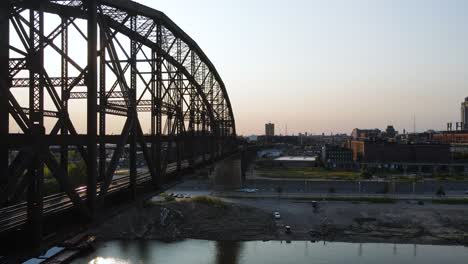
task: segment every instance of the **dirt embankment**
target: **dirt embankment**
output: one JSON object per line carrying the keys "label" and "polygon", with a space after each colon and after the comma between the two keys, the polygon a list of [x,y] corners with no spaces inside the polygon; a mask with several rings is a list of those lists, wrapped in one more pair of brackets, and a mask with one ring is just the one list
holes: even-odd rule
{"label": "dirt embankment", "polygon": [[[137,206],[114,217],[93,231],[100,240],[131,239],[155,239],[169,242],[188,238],[224,241],[261,240],[325,240],[330,241],[434,244],[468,244],[468,211],[465,207],[457,206],[428,205],[422,206],[402,203],[390,204],[378,204],[339,202],[321,203],[319,210],[311,210],[311,204],[283,201],[280,210],[282,219],[274,221],[271,212],[278,210],[278,205],[275,201],[261,200],[243,200],[238,203],[225,203],[216,205],[190,201],[172,202]],[[285,233],[284,225],[290,225],[292,230],[290,234]]]}
{"label": "dirt embankment", "polygon": [[[468,215],[466,209],[458,208],[454,209],[446,208],[442,205],[432,207],[432,204],[425,207],[414,205],[409,206],[400,204],[394,205],[382,205],[378,209],[376,205],[372,205],[367,208],[363,205],[355,206],[344,209],[342,208],[335,211],[333,207],[328,210],[331,215],[341,214],[349,217],[348,221],[340,221],[329,217],[319,229],[320,230],[331,228],[327,235],[333,239],[348,241],[377,242],[405,243],[426,244],[453,244],[468,245]],[[327,214],[326,209],[324,211],[325,218]]]}
{"label": "dirt embankment", "polygon": [[[381,204],[362,202],[334,202],[320,201],[318,210],[314,210],[310,202],[302,201],[281,201],[280,211],[282,219],[276,223],[280,225],[290,225],[293,231],[290,235],[282,233],[283,228],[279,228],[279,238],[287,240],[318,240],[356,242],[375,242],[429,244],[453,244],[468,245],[468,209],[466,205],[443,205],[428,203],[420,206],[416,201],[397,202],[388,204]],[[278,209],[278,204],[272,201],[260,200],[239,200],[240,202],[250,204],[267,211]]]}
{"label": "dirt embankment", "polygon": [[259,238],[266,239],[274,239],[276,235],[276,229],[275,224],[270,214],[258,209],[249,206],[227,203],[223,205],[213,205],[196,202],[185,201],[181,202],[173,202],[157,204],[148,204],[133,208],[110,219],[94,231],[100,240],[128,239],[155,239],[169,242],[179,240],[186,238],[216,240],[255,240]]}

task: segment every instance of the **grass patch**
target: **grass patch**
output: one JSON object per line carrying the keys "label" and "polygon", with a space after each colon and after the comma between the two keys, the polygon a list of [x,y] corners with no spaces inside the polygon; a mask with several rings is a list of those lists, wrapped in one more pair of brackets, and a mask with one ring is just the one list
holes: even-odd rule
{"label": "grass patch", "polygon": [[445,175],[437,174],[439,175],[435,175],[434,178],[439,181],[463,181],[467,179],[464,175]]}
{"label": "grass patch", "polygon": [[153,201],[150,199],[148,200],[143,201],[143,203],[142,207],[145,208],[150,208],[159,204],[158,202]]}
{"label": "grass patch", "polygon": [[218,207],[226,207],[226,203],[222,200],[218,198],[207,196],[197,196],[190,199],[190,200],[194,202],[199,203],[210,205]]}
{"label": "grass patch", "polygon": [[355,203],[362,202],[372,203],[383,204],[391,204],[396,202],[396,200],[391,198],[383,197],[318,197],[316,198],[292,198],[295,200],[303,200],[332,201],[343,201]]}
{"label": "grass patch", "polygon": [[257,175],[262,177],[275,178],[296,178],[315,179],[313,178],[322,179],[326,178],[331,179],[354,180],[359,179],[361,173],[357,171],[347,170],[329,170],[319,167],[290,168],[278,167],[258,167],[256,170]]}
{"label": "grass patch", "polygon": [[164,201],[167,202],[171,202],[176,200],[174,196],[171,196],[164,192],[163,192],[158,195],[163,198],[164,198]]}

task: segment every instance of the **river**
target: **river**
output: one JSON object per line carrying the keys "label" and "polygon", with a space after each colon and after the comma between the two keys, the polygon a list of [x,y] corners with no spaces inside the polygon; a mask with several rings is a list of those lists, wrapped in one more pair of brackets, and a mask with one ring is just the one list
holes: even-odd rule
{"label": "river", "polygon": [[278,241],[221,242],[201,240],[185,240],[180,242],[168,243],[156,241],[113,241],[99,244],[93,253],[71,262],[75,264],[87,263],[92,264],[134,264],[153,263],[176,264],[243,264],[258,263],[281,264],[303,264],[308,263],[321,264],[343,263],[352,264],[373,264],[377,263],[386,264],[398,263],[403,264],[409,263],[414,264],[438,264],[467,263],[468,257],[468,248],[461,246],[445,246],[400,244],[358,243],[323,242],[295,241],[290,242]]}

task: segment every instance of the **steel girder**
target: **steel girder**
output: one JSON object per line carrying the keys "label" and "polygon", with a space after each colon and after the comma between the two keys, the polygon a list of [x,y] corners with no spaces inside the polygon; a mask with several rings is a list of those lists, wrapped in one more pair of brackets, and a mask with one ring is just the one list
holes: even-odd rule
{"label": "steel girder", "polygon": [[[196,159],[214,159],[230,150],[235,136],[235,122],[230,102],[224,84],[214,66],[196,43],[163,13],[131,1],[89,0],[7,0],[0,3],[0,30],[7,33],[0,41],[0,204],[12,204],[27,197],[29,223],[35,238],[40,238],[43,207],[43,187],[45,166],[76,207],[91,218],[100,202],[105,197],[120,161],[126,154],[129,158],[129,188],[133,197],[136,193],[137,177],[137,152],[141,152],[155,188],[170,179],[166,177],[169,162],[175,162],[177,172],[181,171],[183,162],[193,165]],[[68,174],[70,149],[77,150],[86,164],[86,195],[79,195]],[[86,131],[80,134],[75,127],[76,121],[72,114],[76,107],[70,107],[70,101],[78,104],[85,101],[73,99],[86,99],[85,110]],[[124,124],[119,135],[108,135],[110,115],[120,117]],[[79,50],[71,48],[71,33],[75,36],[73,40],[85,43]],[[55,53],[58,71],[48,62],[50,53]],[[10,116],[21,132],[14,134],[10,132]],[[56,17],[55,22],[45,25],[49,17]],[[86,54],[88,60],[83,60],[76,54]],[[25,96],[21,88],[27,88],[29,93]],[[56,154],[51,147],[59,147]],[[143,117],[143,113],[149,113],[149,117]],[[12,149],[18,153],[11,156]],[[46,125],[49,120],[54,125]],[[10,35],[16,40],[12,43]]]}

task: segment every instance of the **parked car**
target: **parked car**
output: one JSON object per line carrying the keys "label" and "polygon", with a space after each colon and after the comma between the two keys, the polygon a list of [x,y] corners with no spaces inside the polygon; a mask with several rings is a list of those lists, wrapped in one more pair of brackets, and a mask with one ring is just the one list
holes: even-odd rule
{"label": "parked car", "polygon": [[318,205],[317,201],[313,201],[311,202],[314,209],[315,209],[319,206]]}
{"label": "parked car", "polygon": [[254,193],[258,191],[258,189],[254,188],[241,188],[243,189],[238,189],[235,191],[249,193]]}
{"label": "parked car", "polygon": [[275,219],[281,219],[280,213],[278,212],[274,212],[274,214],[273,214]]}

